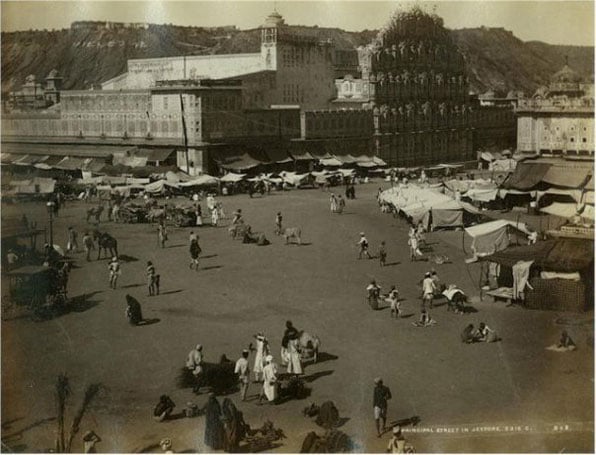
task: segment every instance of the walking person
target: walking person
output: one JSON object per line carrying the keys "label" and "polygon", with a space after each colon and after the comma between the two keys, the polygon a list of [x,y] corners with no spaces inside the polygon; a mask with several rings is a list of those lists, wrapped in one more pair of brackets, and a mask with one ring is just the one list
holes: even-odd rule
{"label": "walking person", "polygon": [[78,234],[71,225],[69,228],[68,226],[68,236],[67,251],[76,253],[78,249]]}
{"label": "walking person", "polygon": [[165,248],[165,243],[168,239],[168,235],[166,226],[164,220],[161,220],[158,226],[158,235],[159,241],[161,248]]}
{"label": "walking person", "polygon": [[384,267],[386,264],[387,253],[385,243],[385,241],[382,241],[379,247],[379,262],[381,267]]}
{"label": "walking person", "polygon": [[288,346],[288,360],[287,373],[292,374],[299,375],[303,374],[303,372],[300,355],[299,348],[299,340],[297,335],[289,339]]}
{"label": "walking person", "polygon": [[373,393],[373,406],[376,428],[378,437],[382,437],[382,432],[385,430],[386,426],[387,411],[388,405],[387,401],[392,398],[392,396],[389,388],[383,385],[383,380],[380,378],[374,378],[375,387]]}
{"label": "walking person", "polygon": [[269,347],[267,339],[262,332],[258,332],[255,336],[257,346],[253,369],[255,380],[254,382],[260,382],[263,371],[264,365],[264,360],[269,354]]}
{"label": "walking person", "polygon": [[337,202],[337,212],[340,214],[342,214],[346,205],[345,199],[340,195],[338,195]]}
{"label": "walking person", "polygon": [[107,202],[107,207],[106,209],[108,220],[109,221],[111,222],[113,218],[113,207],[111,197],[109,198]]}
{"label": "walking person", "polygon": [[217,227],[219,219],[219,213],[216,207],[213,207],[211,210],[211,220],[212,226],[213,226]]}
{"label": "walking person", "polygon": [[95,247],[92,236],[90,235],[88,231],[87,230],[84,234],[83,239],[83,243],[86,254],[86,261],[90,261],[90,254],[92,250],[95,250]]}
{"label": "walking person", "polygon": [[436,289],[435,283],[431,277],[431,272],[425,273],[425,277],[422,282],[422,308],[425,309],[427,304],[428,304],[430,308],[433,308],[433,300]]}
{"label": "walking person", "polygon": [[290,339],[298,336],[298,330],[294,327],[292,322],[289,319],[286,323],[286,328],[282,337],[281,350],[280,356],[282,365],[286,365],[289,359],[288,356],[288,346]]}
{"label": "walking person", "polygon": [[400,304],[399,299],[399,293],[395,285],[393,285],[385,300],[386,302],[390,304],[390,313],[391,317],[400,318],[401,312]]}
{"label": "walking person", "polygon": [[224,444],[225,432],[221,407],[214,393],[211,393],[205,408],[205,423],[204,444],[212,451],[223,449]]}
{"label": "walking person", "polygon": [[196,226],[201,226],[203,225],[202,216],[202,209],[200,203],[197,203],[195,210],[196,222]]}
{"label": "walking person", "polygon": [[337,199],[334,193],[331,193],[330,198],[330,209],[331,213],[336,213],[337,209]]}
{"label": "walking person", "polygon": [[259,399],[259,403],[261,403],[262,399],[265,398],[271,403],[275,402],[277,398],[278,394],[277,381],[277,368],[273,360],[273,356],[267,355],[265,358],[265,365],[263,368],[263,385],[262,392]]}
{"label": "walking person", "polygon": [[282,228],[282,216],[281,212],[277,212],[276,218],[275,221],[275,234],[277,235],[281,235],[283,231]]}
{"label": "walking person", "polygon": [[359,254],[358,259],[362,259],[363,255],[364,256],[365,254],[368,259],[372,259],[368,251],[368,248],[369,244],[364,232],[360,232],[360,239],[357,244],[359,247]]}
{"label": "walking person", "polygon": [[242,356],[236,361],[234,373],[238,375],[238,379],[240,384],[241,397],[242,401],[246,401],[247,394],[249,385],[249,373],[250,373],[248,360],[249,354],[249,350],[242,350]]}
{"label": "walking person", "polygon": [[190,251],[191,261],[189,267],[191,269],[195,268],[196,271],[200,270],[199,269],[199,256],[201,252],[201,249],[198,242],[198,239],[194,238],[191,242],[190,247]]}
{"label": "walking person", "polygon": [[115,255],[108,265],[109,277],[110,282],[110,286],[112,289],[116,289],[118,277],[121,275],[121,267],[117,257]]}
{"label": "walking person", "polygon": [[410,260],[412,261],[416,261],[418,256],[423,256],[423,253],[420,251],[419,246],[419,242],[417,237],[415,233],[413,235],[409,236],[408,245],[409,245],[410,255]]}
{"label": "walking person", "polygon": [[156,278],[156,271],[154,266],[151,261],[148,261],[147,264],[146,269],[147,283],[149,296],[157,295],[156,294],[155,284]]}

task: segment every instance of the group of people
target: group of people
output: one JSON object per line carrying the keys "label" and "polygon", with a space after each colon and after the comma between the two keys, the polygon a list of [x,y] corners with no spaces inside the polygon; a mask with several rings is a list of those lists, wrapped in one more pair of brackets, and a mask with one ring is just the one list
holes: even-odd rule
{"label": "group of people", "polygon": [[[274,360],[268,340],[264,333],[258,332],[254,337],[256,345],[252,371],[254,375],[254,383],[261,383],[262,385],[259,395],[259,404],[264,400],[274,403],[278,397],[278,366]],[[291,321],[287,321],[285,330],[281,345],[281,363],[287,367],[287,373],[294,375],[303,375],[303,370],[299,337],[300,333],[293,325]],[[249,360],[250,350],[244,349],[235,364],[234,372],[237,376],[240,388],[241,401],[246,401],[250,382],[251,369]],[[186,361],[186,367],[197,379],[203,372],[203,364],[204,360],[203,347],[200,343],[188,353]]]}
{"label": "group of people", "polygon": [[499,340],[499,338],[496,332],[490,328],[482,321],[476,329],[472,323],[467,325],[464,329],[461,334],[461,342],[468,344],[478,342],[495,342]]}
{"label": "group of people", "polygon": [[345,199],[340,195],[335,195],[335,193],[331,193],[330,198],[330,209],[331,213],[339,213],[339,214],[343,213],[344,209],[345,209],[346,203]]}

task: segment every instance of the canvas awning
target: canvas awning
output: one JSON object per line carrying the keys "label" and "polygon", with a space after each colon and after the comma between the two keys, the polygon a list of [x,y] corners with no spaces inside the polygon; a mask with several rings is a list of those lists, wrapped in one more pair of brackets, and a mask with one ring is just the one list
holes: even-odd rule
{"label": "canvas awning", "polygon": [[343,162],[334,157],[330,157],[332,158],[323,158],[319,160],[320,164],[324,166],[331,166],[335,167],[344,165],[343,164]]}
{"label": "canvas awning", "polygon": [[115,155],[113,158],[113,165],[121,165],[131,167],[142,167],[147,165],[147,157],[143,156],[127,156]]}
{"label": "canvas awning", "polygon": [[208,186],[217,185],[220,179],[209,175],[205,174],[186,182],[176,184],[181,187],[204,186]]}
{"label": "canvas awning", "polygon": [[71,157],[66,157],[58,163],[54,165],[55,168],[65,170],[82,170],[85,161],[83,158]]}
{"label": "canvas awning", "polygon": [[484,257],[483,260],[497,263],[504,266],[511,267],[519,261],[534,261],[534,264],[539,265],[544,263],[549,253],[552,249],[557,241],[555,240],[547,240],[549,241],[538,242],[535,244],[529,245],[513,246]]}
{"label": "canvas awning", "polygon": [[540,207],[540,211],[548,214],[570,219],[575,217],[577,213],[577,205],[573,203],[564,203],[554,202],[548,206],[541,208]]}
{"label": "canvas awning", "polygon": [[526,234],[531,234],[524,223],[517,223],[506,220],[497,220],[465,228],[466,233],[473,238],[472,247],[475,256],[481,256],[491,254],[497,251],[503,250],[509,246],[509,229],[516,229]]}
{"label": "canvas awning", "polygon": [[509,189],[526,190],[530,190],[540,183],[551,167],[551,164],[545,163],[519,162],[515,170],[504,183],[504,187]]}
{"label": "canvas awning", "polygon": [[174,152],[175,150],[171,148],[164,149],[158,148],[154,149],[142,148],[135,152],[135,156],[141,157],[145,157],[147,161],[159,161],[159,162],[167,160]]}
{"label": "canvas awning", "polygon": [[12,187],[14,192],[18,194],[48,194],[54,192],[56,180],[49,178],[35,177],[32,179],[22,180],[20,181],[14,180],[10,182],[10,186]]}
{"label": "canvas awning", "polygon": [[557,186],[569,188],[580,188],[586,183],[591,172],[592,171],[588,169],[574,168],[570,168],[552,165],[548,170],[541,180],[546,183]]}
{"label": "canvas awning", "polygon": [[176,183],[170,182],[164,179],[162,179],[157,181],[150,183],[144,186],[144,190],[149,193],[160,193],[164,191],[166,187],[177,188],[180,186]]}
{"label": "canvas awning", "polygon": [[544,268],[553,271],[572,272],[588,270],[588,273],[592,273],[594,258],[594,240],[580,239],[561,238],[557,240],[554,246],[548,254],[543,264]]}
{"label": "canvas awning", "polygon": [[242,154],[244,155],[239,156],[226,158],[225,160],[220,162],[219,165],[224,169],[238,171],[246,170],[251,169],[263,164],[261,161],[257,160],[247,153]]}
{"label": "canvas awning", "polygon": [[536,199],[539,200],[546,194],[555,195],[568,196],[580,204],[582,196],[582,191],[578,189],[566,189],[554,188],[550,188],[543,191],[536,191]]}
{"label": "canvas awning", "polygon": [[317,159],[313,157],[308,151],[303,151],[305,152],[292,152],[291,155],[293,159],[297,161],[306,160],[313,160]]}
{"label": "canvas awning", "polygon": [[239,174],[231,172],[228,173],[219,179],[221,180],[220,181],[224,183],[235,183],[240,181],[244,178],[246,174]]}

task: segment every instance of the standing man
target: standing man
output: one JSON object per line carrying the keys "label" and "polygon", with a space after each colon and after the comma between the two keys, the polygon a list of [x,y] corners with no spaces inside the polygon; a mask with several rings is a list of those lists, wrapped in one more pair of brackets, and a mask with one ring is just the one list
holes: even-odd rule
{"label": "standing man", "polygon": [[362,259],[363,255],[366,255],[368,259],[369,259],[373,258],[369,255],[368,248],[369,245],[364,232],[360,232],[360,239],[357,244],[359,247],[359,255],[358,259]]}
{"label": "standing man", "polygon": [[200,247],[197,239],[196,238],[191,241],[190,247],[190,251],[191,261],[189,266],[192,270],[194,267],[197,272],[199,269],[199,256],[201,252],[201,248]]}
{"label": "standing man", "polygon": [[69,228],[68,226],[68,236],[67,251],[70,252],[77,252],[78,248],[78,234],[71,225]]}
{"label": "standing man", "polygon": [[283,231],[282,230],[282,216],[281,212],[277,212],[276,218],[275,221],[275,234],[277,235],[281,235]]}
{"label": "standing man", "polygon": [[292,322],[288,320],[286,323],[286,329],[284,335],[282,339],[281,354],[281,364],[285,366],[288,362],[288,344],[291,339],[298,336],[298,330],[294,327]]}
{"label": "standing man", "polygon": [[165,242],[166,242],[168,238],[166,225],[164,220],[161,220],[158,226],[158,235],[159,241],[161,248],[165,248]]}
{"label": "standing man", "polygon": [[392,398],[392,396],[389,388],[383,385],[383,381],[380,377],[374,379],[375,385],[373,396],[373,403],[374,415],[378,438],[382,436],[382,433],[385,429],[388,403],[386,401]]}
{"label": "standing man", "polygon": [[116,289],[117,282],[118,278],[121,273],[120,262],[119,264],[118,257],[114,256],[108,266],[110,282],[110,286],[112,289]]}
{"label": "standing man", "polygon": [[249,385],[249,365],[248,361],[249,351],[243,349],[241,358],[238,359],[235,365],[235,375],[237,373],[240,384],[242,401],[246,401],[246,398]]}
{"label": "standing man", "polygon": [[345,199],[339,194],[337,200],[337,212],[340,214],[342,214],[344,209],[346,205]]}
{"label": "standing man", "polygon": [[155,284],[156,278],[156,273],[155,268],[151,261],[149,261],[148,260],[146,269],[147,281],[149,296],[152,296],[156,294]]}
{"label": "standing man", "polygon": [[393,285],[385,301],[390,304],[390,313],[391,317],[400,318],[400,310],[399,293],[395,285]]}
{"label": "standing man", "polygon": [[382,241],[379,248],[379,258],[380,266],[383,267],[386,265],[387,252],[386,249],[385,241]]}
{"label": "standing man", "polygon": [[89,233],[90,232],[85,232],[84,236],[83,237],[83,242],[86,254],[86,260],[90,262],[90,252],[95,249],[93,239]]}
{"label": "standing man", "polygon": [[264,396],[270,403],[275,401],[277,398],[277,368],[273,361],[273,356],[267,355],[265,359],[265,365],[263,369],[263,386],[262,393],[259,400],[259,404],[262,400]]}
{"label": "standing man", "polygon": [[335,213],[337,210],[337,199],[334,193],[331,193],[330,198],[330,209],[331,213]]}
{"label": "standing man", "polygon": [[431,273],[426,271],[425,276],[422,282],[422,289],[423,299],[422,308],[425,309],[426,307],[426,303],[428,303],[430,308],[433,308],[433,299],[436,289],[435,283],[431,277]]}
{"label": "standing man", "polygon": [[195,348],[189,352],[186,363],[186,367],[191,370],[192,374],[196,377],[202,372],[203,354],[202,350],[203,348],[201,344],[197,344]]}

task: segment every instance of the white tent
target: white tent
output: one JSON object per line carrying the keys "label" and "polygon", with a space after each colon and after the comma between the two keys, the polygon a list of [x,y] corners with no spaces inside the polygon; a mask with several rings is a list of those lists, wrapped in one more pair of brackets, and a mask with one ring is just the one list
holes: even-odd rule
{"label": "white tent", "polygon": [[219,179],[221,180],[219,181],[226,183],[235,183],[240,181],[244,178],[246,174],[238,174],[231,172],[228,173]]}
{"label": "white tent", "polygon": [[205,174],[203,174],[187,182],[182,182],[177,185],[183,187],[201,186],[205,186],[218,185],[219,179],[215,177]]}
{"label": "white tent", "polygon": [[164,179],[162,179],[157,181],[150,183],[144,186],[145,192],[156,194],[161,193],[165,190],[165,187],[178,188],[179,186],[178,184],[170,182]]}
{"label": "white tent", "polygon": [[516,223],[512,221],[504,220],[493,221],[465,228],[466,233],[472,237],[472,249],[475,256],[483,256],[491,254],[497,251],[501,251],[509,246],[510,242],[511,233],[513,229],[520,231],[527,235],[531,233],[528,229],[525,223]]}

